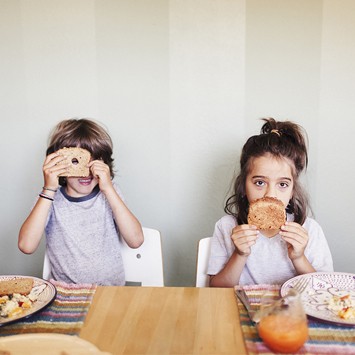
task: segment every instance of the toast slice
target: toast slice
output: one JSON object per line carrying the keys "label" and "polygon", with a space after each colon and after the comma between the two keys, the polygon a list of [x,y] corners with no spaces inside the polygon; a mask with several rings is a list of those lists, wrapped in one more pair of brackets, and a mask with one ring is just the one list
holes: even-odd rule
{"label": "toast slice", "polygon": [[56,152],[68,158],[62,162],[65,164],[70,164],[67,172],[59,175],[59,176],[74,177],[86,177],[90,175],[90,171],[87,165],[90,161],[91,156],[90,152],[85,149],[77,147],[68,147],[70,148],[64,147]]}
{"label": "toast slice", "polygon": [[24,295],[28,295],[31,291],[32,290],[34,281],[30,278],[15,278],[17,279],[13,279],[0,281],[0,297],[6,295],[17,293]]}
{"label": "toast slice", "polygon": [[282,201],[272,197],[265,197],[251,202],[249,207],[248,220],[248,224],[255,225],[258,229],[263,230],[273,230],[280,229],[285,222],[286,218],[286,213],[285,208]]}

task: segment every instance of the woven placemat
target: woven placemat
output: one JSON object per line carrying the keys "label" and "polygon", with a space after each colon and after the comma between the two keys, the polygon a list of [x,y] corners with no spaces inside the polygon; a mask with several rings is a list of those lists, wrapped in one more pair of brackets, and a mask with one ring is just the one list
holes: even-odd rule
{"label": "woven placemat", "polygon": [[50,305],[39,312],[26,319],[0,327],[0,336],[4,336],[11,335],[29,333],[58,333],[72,335],[79,335],[81,329],[96,290],[96,284],[71,284],[50,280],[57,290],[57,294],[55,299]]}
{"label": "woven placemat", "polygon": [[[308,319],[309,331],[309,339],[300,350],[298,354],[355,354],[355,327],[338,325],[323,322],[312,319]],[[259,336],[256,326],[252,323],[244,306],[237,297],[241,325],[246,347],[249,355],[264,354],[274,354],[263,342]],[[279,295],[280,285],[257,285],[253,286],[243,286],[253,309],[259,309],[261,297],[266,291],[276,297]]]}

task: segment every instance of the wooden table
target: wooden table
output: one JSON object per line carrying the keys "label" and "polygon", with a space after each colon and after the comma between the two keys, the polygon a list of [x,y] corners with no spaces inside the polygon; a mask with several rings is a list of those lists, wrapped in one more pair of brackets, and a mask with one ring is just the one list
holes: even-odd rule
{"label": "wooden table", "polygon": [[243,338],[240,327],[238,309],[233,289],[211,288],[176,287],[125,287],[99,286],[96,292],[80,335],[80,337],[94,343],[100,350],[110,352],[114,354],[152,354],[156,355],[165,354],[220,354],[246,354]]}

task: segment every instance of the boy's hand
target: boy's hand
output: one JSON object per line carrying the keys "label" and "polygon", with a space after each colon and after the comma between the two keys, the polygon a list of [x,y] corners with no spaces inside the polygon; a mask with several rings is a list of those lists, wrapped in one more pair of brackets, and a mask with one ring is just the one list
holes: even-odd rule
{"label": "boy's hand", "polygon": [[283,240],[287,241],[289,259],[294,260],[304,256],[304,251],[308,243],[309,236],[307,230],[305,229],[299,224],[295,222],[287,222],[281,228],[280,234]]}
{"label": "boy's hand", "polygon": [[42,168],[44,177],[44,185],[48,188],[54,189],[54,190],[58,188],[59,184],[58,176],[66,172],[69,165],[70,164],[59,164],[58,166],[58,163],[66,159],[65,157],[54,152],[48,155],[45,160]]}
{"label": "boy's hand", "polygon": [[94,160],[89,163],[88,166],[93,176],[94,177],[98,179],[100,190],[104,192],[107,188],[111,188],[112,187],[112,183],[110,169],[108,165],[106,164],[101,160]]}
{"label": "boy's hand", "polygon": [[239,255],[246,256],[250,255],[251,251],[251,247],[255,244],[258,237],[258,231],[255,226],[251,225],[243,224],[245,225],[239,225],[233,228],[231,238],[235,246],[236,251]]}

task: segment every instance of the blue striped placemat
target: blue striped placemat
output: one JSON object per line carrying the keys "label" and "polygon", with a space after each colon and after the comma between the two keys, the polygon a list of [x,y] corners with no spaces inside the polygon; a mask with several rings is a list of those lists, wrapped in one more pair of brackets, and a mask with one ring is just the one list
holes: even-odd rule
{"label": "blue striped placemat", "polygon": [[4,336],[27,333],[45,333],[49,332],[73,335],[79,335],[82,326],[96,290],[96,284],[71,284],[50,280],[57,290],[57,295],[53,302],[47,307],[35,314],[25,319],[0,327],[0,336]]}
{"label": "blue striped placemat", "polygon": [[[339,325],[319,321],[312,319],[308,319],[309,333],[309,339],[300,350],[298,354],[337,354],[341,355],[346,354],[355,354],[355,327]],[[274,354],[263,342],[259,336],[256,326],[252,323],[244,306],[237,297],[241,325],[246,347],[249,355],[254,355],[258,354],[269,355]],[[262,296],[266,291],[276,297],[279,295],[280,285],[257,285],[253,286],[242,286],[248,296],[253,309],[258,309],[260,305],[260,301]]]}

